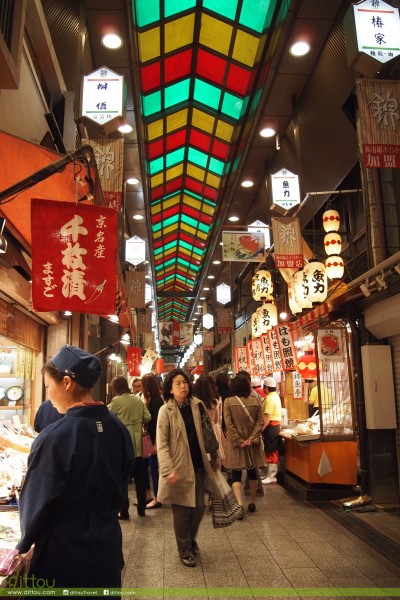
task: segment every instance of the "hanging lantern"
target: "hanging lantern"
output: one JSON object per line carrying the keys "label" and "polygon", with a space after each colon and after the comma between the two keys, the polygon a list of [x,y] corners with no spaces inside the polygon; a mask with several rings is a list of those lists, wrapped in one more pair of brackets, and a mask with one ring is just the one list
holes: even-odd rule
{"label": "hanging lantern", "polygon": [[270,271],[264,270],[260,270],[252,277],[252,296],[254,300],[258,301],[273,300],[273,287],[271,275]]}
{"label": "hanging lantern", "polygon": [[324,239],[324,243],[325,251],[327,255],[338,255],[341,251],[341,237],[338,233],[334,232],[330,232],[325,235]]}
{"label": "hanging lantern", "polygon": [[164,365],[164,359],[161,358],[157,358],[155,362],[155,366],[156,372],[157,375],[161,375],[163,373]]}
{"label": "hanging lantern", "polygon": [[339,212],[333,209],[329,209],[324,212],[322,216],[323,227],[326,232],[338,231],[340,227],[340,217]]}
{"label": "hanging lantern", "polygon": [[301,375],[303,379],[307,380],[316,379],[317,375],[317,370],[316,357],[313,350],[306,350],[303,356],[300,357],[297,364],[297,370]]}
{"label": "hanging lantern", "polygon": [[327,276],[330,280],[341,279],[344,273],[344,264],[342,258],[338,256],[333,255],[328,257],[325,261],[326,272]]}
{"label": "hanging lantern", "polygon": [[251,321],[252,339],[256,339],[256,338],[260,337],[261,334],[259,330],[259,316],[257,312],[257,311],[252,314]]}
{"label": "hanging lantern", "polygon": [[324,263],[316,261],[311,261],[306,264],[303,270],[304,276],[303,276],[306,280],[306,297],[313,305],[320,304],[326,300],[328,287],[326,271]]}
{"label": "hanging lantern", "polygon": [[277,325],[278,321],[277,309],[276,305],[272,302],[266,302],[261,306],[257,309],[256,313],[258,316],[258,327],[259,335],[267,333],[273,327]]}
{"label": "hanging lantern", "polygon": [[301,308],[297,303],[295,299],[294,288],[294,277],[291,277],[287,285],[288,285],[288,299],[289,307],[291,311],[294,315],[302,312]]}
{"label": "hanging lantern", "polygon": [[307,284],[307,280],[304,276],[304,270],[300,270],[294,274],[294,295],[296,304],[300,307],[301,310],[312,308],[312,303],[307,297],[307,293],[308,289]]}

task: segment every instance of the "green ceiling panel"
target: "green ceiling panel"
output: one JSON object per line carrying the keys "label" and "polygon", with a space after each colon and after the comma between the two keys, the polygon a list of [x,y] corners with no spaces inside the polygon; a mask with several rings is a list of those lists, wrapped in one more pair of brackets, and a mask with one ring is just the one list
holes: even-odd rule
{"label": "green ceiling panel", "polygon": [[161,111],[161,92],[158,91],[143,97],[142,96],[143,115],[146,117],[150,116]]}
{"label": "green ceiling panel", "polygon": [[214,110],[218,110],[219,105],[221,96],[221,91],[214,86],[207,83],[201,80],[195,79],[194,94],[193,96],[194,100],[214,109]]}
{"label": "green ceiling panel", "polygon": [[164,15],[166,18],[170,17],[179,13],[195,7],[197,2],[194,0],[164,0]]}
{"label": "green ceiling panel", "polygon": [[164,108],[167,109],[178,104],[188,101],[189,97],[190,79],[187,79],[176,84],[169,86],[165,88],[164,104]]}
{"label": "green ceiling panel", "polygon": [[229,93],[225,93],[223,97],[222,110],[223,113],[231,117],[236,120],[240,119],[243,104],[243,100],[238,97],[233,95]]}
{"label": "green ceiling panel", "polygon": [[207,9],[216,13],[228,19],[232,20],[236,19],[235,18],[238,2],[238,0],[203,0],[203,6]]}
{"label": "green ceiling panel", "polygon": [[135,6],[136,10],[137,23],[138,27],[143,27],[160,20],[160,4],[159,0],[147,0],[145,1],[141,0],[136,2],[133,0],[133,11],[135,15]]}
{"label": "green ceiling panel", "polygon": [[269,26],[273,9],[276,3],[275,0],[243,0],[242,7],[239,19],[239,23],[261,34],[267,26]]}

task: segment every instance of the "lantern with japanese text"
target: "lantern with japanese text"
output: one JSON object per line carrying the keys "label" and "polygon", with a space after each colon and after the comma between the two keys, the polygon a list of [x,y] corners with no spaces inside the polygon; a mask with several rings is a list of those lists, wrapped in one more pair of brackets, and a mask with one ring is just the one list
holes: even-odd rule
{"label": "lantern with japanese text", "polygon": [[334,232],[330,232],[325,235],[324,239],[324,243],[325,251],[328,256],[333,255],[338,255],[341,251],[341,237],[338,233]]}
{"label": "lantern with japanese text", "polygon": [[259,335],[265,334],[275,326],[277,325],[278,321],[277,308],[273,302],[266,302],[257,309],[256,313],[258,316],[258,327]]}
{"label": "lantern with japanese text", "polygon": [[303,270],[306,289],[306,296],[309,302],[311,302],[314,306],[320,304],[326,300],[327,294],[327,277],[324,263],[316,261],[311,261],[305,265]]}
{"label": "lantern with japanese text", "polygon": [[341,279],[344,273],[344,265],[343,260],[340,256],[332,255],[325,260],[325,264],[327,276],[330,280]]}
{"label": "lantern with japanese text", "polygon": [[300,307],[301,310],[312,308],[312,304],[307,295],[308,290],[307,285],[307,280],[304,275],[304,270],[302,269],[295,273],[294,278],[294,295],[296,304]]}
{"label": "lantern with japanese text", "polygon": [[324,212],[322,216],[323,226],[325,232],[329,232],[338,231],[340,227],[340,216],[337,210],[329,209]]}
{"label": "lantern with japanese text", "polygon": [[261,333],[259,329],[259,316],[257,312],[257,311],[253,313],[252,314],[251,319],[251,323],[252,339],[254,339],[260,337]]}
{"label": "lantern with japanese text", "polygon": [[288,284],[288,299],[289,307],[291,311],[294,315],[302,312],[301,308],[297,303],[295,299],[294,286],[294,276],[292,276],[289,280],[287,286]]}
{"label": "lantern with japanese text", "polygon": [[305,350],[303,355],[299,359],[297,365],[297,370],[301,375],[303,379],[307,380],[311,380],[316,379],[317,375],[317,370],[316,357],[313,350],[311,349],[309,350]]}
{"label": "lantern with japanese text", "polygon": [[273,287],[271,275],[270,271],[264,270],[260,270],[252,277],[252,295],[254,300],[258,301],[273,300]]}

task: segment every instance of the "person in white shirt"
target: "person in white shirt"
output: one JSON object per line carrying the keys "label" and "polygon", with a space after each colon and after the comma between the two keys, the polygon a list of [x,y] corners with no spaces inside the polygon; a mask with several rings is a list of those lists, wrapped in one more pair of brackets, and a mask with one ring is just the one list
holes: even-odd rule
{"label": "person in white shirt", "polygon": [[264,400],[263,407],[264,422],[263,433],[264,445],[266,460],[268,468],[267,475],[262,480],[262,484],[277,484],[276,478],[278,469],[278,445],[280,429],[281,429],[282,409],[280,397],[276,391],[276,380],[272,377],[267,377],[264,383],[268,392]]}

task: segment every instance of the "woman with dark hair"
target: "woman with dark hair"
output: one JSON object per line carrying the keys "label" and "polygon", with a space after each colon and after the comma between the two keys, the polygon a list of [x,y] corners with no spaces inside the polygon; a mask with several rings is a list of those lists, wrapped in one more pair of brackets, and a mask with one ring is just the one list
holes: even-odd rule
{"label": "woman with dark hair", "polygon": [[221,403],[221,414],[222,412],[221,421],[221,426],[223,435],[226,435],[226,430],[223,413],[223,405],[226,398],[230,396],[231,392],[231,378],[227,372],[221,372],[216,375],[215,381]]}
{"label": "woman with dark hair", "polygon": [[192,386],[188,374],[180,369],[176,369],[167,375],[163,387],[163,396],[166,403],[159,411],[157,429],[157,446],[160,476],[159,482],[158,501],[172,505],[174,529],[180,559],[183,565],[190,567],[196,567],[196,557],[199,552],[196,537],[205,510],[204,497],[205,489],[217,498],[222,498],[215,482],[215,471],[218,467],[218,456],[208,456],[205,450],[201,425],[201,410],[207,415],[202,401],[193,396]]}
{"label": "woman with dark hair", "polygon": [[[159,475],[156,442],[156,430],[159,411],[164,404],[160,390],[159,382],[154,374],[148,373],[142,377],[143,395],[145,404],[151,416],[151,421],[147,424],[147,429],[154,447],[154,453],[148,458],[143,458],[144,477],[146,488],[146,494],[150,498],[150,502],[147,502],[146,509],[155,509],[163,506],[157,499]],[[150,470],[153,488],[153,493],[151,492],[149,474],[149,468]]]}
{"label": "woman with dark hair", "polygon": [[217,390],[213,378],[208,375],[202,375],[196,380],[194,387],[194,395],[203,401],[207,408],[211,422],[212,422],[215,434],[219,443],[220,460],[223,461],[224,457],[222,434],[222,401],[216,396]]}
{"label": "woman with dark hair", "polygon": [[248,506],[248,512],[255,512],[256,508],[255,502],[258,484],[257,468],[263,466],[265,460],[261,437],[264,422],[261,404],[251,395],[251,385],[249,380],[246,376],[237,374],[232,381],[231,390],[231,396],[224,401],[224,417],[226,427],[225,468],[232,470],[232,489],[239,504],[243,507],[241,478],[243,469],[247,471],[249,480],[250,502]]}
{"label": "woman with dark hair", "polygon": [[43,368],[45,386],[53,404],[64,417],[47,426],[33,441],[26,474],[19,500],[19,513],[21,525],[21,538],[16,549],[25,554],[34,543],[33,555],[26,581],[50,581],[55,588],[120,588],[123,563],[122,537],[118,516],[134,460],[132,442],[126,427],[110,413],[104,403],[95,401],[92,394],[92,388],[100,376],[101,366],[97,357],[75,346],[63,346]]}
{"label": "woman with dark hair", "polygon": [[[111,412],[126,426],[131,436],[135,453],[135,465],[132,474],[135,484],[137,499],[137,512],[140,517],[145,517],[146,501],[146,492],[143,474],[142,459],[142,424],[150,422],[151,416],[147,408],[139,397],[132,394],[125,376],[117,376],[112,379],[110,383],[110,389],[112,396],[112,400],[108,407]],[[121,510],[120,519],[125,520],[129,519],[129,508],[128,487],[127,489],[124,504]]]}

